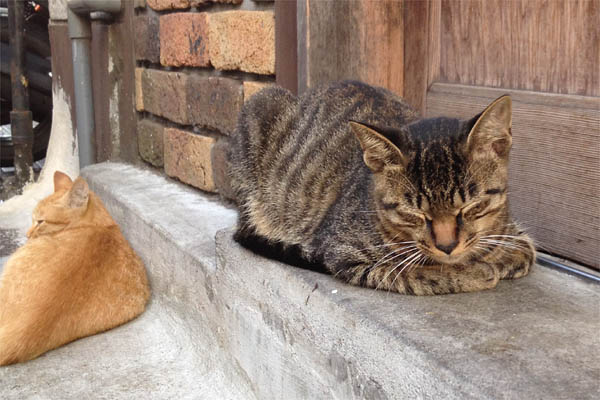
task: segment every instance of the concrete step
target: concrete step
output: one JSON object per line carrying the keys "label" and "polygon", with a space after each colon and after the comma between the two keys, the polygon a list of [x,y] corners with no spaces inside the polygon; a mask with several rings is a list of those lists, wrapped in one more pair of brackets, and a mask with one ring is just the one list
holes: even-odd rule
{"label": "concrete step", "polygon": [[599,355],[600,297],[597,285],[538,266],[528,278],[502,282],[495,291],[435,297],[411,297],[347,286],[327,276],[261,258],[235,244],[231,236],[236,212],[223,206],[216,197],[205,195],[144,170],[122,164],[106,163],[86,168],[84,175],[105,204],[147,266],[154,294],[149,309],[139,319],[109,332],[80,340],[25,364],[0,369],[0,398],[116,398],[149,397],[153,398],[370,399],[423,398],[591,399],[598,395],[600,374]]}

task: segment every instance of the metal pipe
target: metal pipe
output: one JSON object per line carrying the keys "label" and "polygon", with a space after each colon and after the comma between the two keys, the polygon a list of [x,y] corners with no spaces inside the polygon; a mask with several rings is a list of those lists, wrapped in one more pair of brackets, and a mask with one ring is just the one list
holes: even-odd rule
{"label": "metal pipe", "polygon": [[33,140],[32,114],[29,108],[29,102],[28,81],[25,69],[25,55],[26,51],[24,40],[25,31],[24,16],[24,2],[17,0],[10,0],[8,9],[9,17],[9,38],[11,50],[10,72],[11,70],[12,109],[10,113],[12,142],[14,146],[14,162],[17,187],[21,188],[33,178],[33,157],[32,152]]}
{"label": "metal pipe", "polygon": [[574,267],[569,266],[563,263],[555,261],[547,257],[541,256],[543,255],[538,255],[537,262],[541,265],[562,271],[580,278],[584,278],[596,284],[600,284],[600,276]]}
{"label": "metal pipe", "polygon": [[68,0],[68,25],[72,46],[72,56],[74,80],[75,107],[77,130],[77,137],[79,149],[79,163],[81,168],[94,163],[96,159],[94,142],[94,109],[92,93],[90,58],[91,28],[90,12],[119,13],[122,7],[121,0]]}

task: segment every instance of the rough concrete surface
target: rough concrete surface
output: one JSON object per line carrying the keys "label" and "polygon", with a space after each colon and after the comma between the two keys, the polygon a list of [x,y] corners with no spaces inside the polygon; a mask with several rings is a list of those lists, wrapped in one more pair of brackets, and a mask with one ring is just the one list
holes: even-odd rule
{"label": "rough concrete surface", "polygon": [[0,398],[216,398],[305,399],[378,399],[433,398],[456,399],[590,399],[598,396],[600,372],[599,357],[600,294],[596,285],[539,266],[529,277],[514,281],[503,281],[496,289],[484,292],[433,297],[410,297],[348,286],[326,276],[263,259],[236,245],[228,228],[218,233],[215,246],[214,234],[219,228],[235,224],[235,212],[218,203],[215,196],[207,196],[135,167],[108,163],[88,167],[83,173],[101,198],[147,266],[154,295],[149,310],[135,321],[107,333],[77,341],[27,364],[0,369]]}

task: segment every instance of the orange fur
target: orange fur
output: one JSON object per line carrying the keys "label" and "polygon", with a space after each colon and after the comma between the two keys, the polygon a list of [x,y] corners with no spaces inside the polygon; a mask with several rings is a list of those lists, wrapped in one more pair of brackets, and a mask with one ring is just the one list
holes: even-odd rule
{"label": "orange fur", "polygon": [[111,329],[132,319],[143,312],[150,295],[145,269],[141,261],[131,248],[118,227],[95,194],[89,191],[87,183],[80,177],[74,182],[62,172],[56,172],[54,178],[55,192],[38,204],[33,213],[33,224],[27,234],[29,240],[10,257],[0,278],[0,366],[30,360],[48,351],[77,339]]}

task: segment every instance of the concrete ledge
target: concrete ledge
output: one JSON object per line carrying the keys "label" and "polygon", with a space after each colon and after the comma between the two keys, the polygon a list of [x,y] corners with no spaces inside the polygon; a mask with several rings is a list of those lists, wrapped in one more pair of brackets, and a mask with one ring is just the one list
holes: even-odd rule
{"label": "concrete ledge", "polygon": [[[564,274],[538,266],[529,277],[514,281],[502,281],[496,290],[477,293],[430,297],[403,296],[347,286],[329,277],[266,260],[247,251],[232,240],[230,230],[217,233],[218,279],[223,291],[219,295],[231,311],[227,318],[230,343],[230,350],[253,382],[261,388],[263,398],[277,398],[279,393],[285,393],[291,398],[436,398],[586,399],[597,396],[600,385],[599,296],[598,286]],[[246,349],[257,349],[250,356]]]}
{"label": "concrete ledge", "polygon": [[[235,212],[220,205],[216,199],[131,166],[107,163],[89,167],[83,172],[147,265],[153,290],[151,308],[141,318],[118,329],[74,343],[16,368],[0,369],[0,382],[17,382],[20,391],[0,387],[0,398],[33,394],[49,397],[79,397],[103,392],[111,380],[132,379],[130,387],[124,384],[107,393],[111,399],[158,393],[160,398],[245,398],[326,399],[467,398],[584,399],[597,397],[600,376],[598,331],[600,318],[599,287],[543,267],[537,267],[529,277],[515,281],[503,281],[495,291],[424,298],[397,295],[344,285],[330,277],[263,259],[235,244],[228,229],[217,231],[235,223]],[[106,374],[76,392],[68,388],[72,384],[62,377],[66,367],[78,372],[97,369],[95,352],[77,351],[83,343],[97,343],[94,351],[107,350],[111,355],[101,364],[122,366],[113,373]],[[121,331],[140,339],[137,346],[112,341]],[[181,382],[157,392],[152,380],[159,370],[160,381]],[[136,355],[153,346],[158,350],[142,357],[146,362],[136,364]],[[51,393],[38,379],[63,383]],[[166,320],[163,328],[140,322]],[[53,362],[67,365],[53,372]],[[159,368],[164,360],[173,368]],[[206,379],[205,385],[190,381]],[[138,385],[144,375],[149,382]]]}

